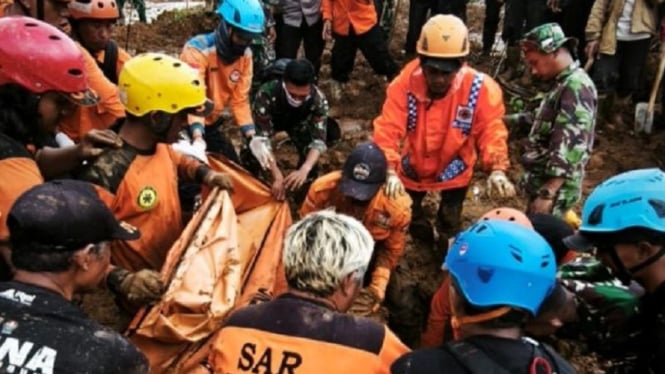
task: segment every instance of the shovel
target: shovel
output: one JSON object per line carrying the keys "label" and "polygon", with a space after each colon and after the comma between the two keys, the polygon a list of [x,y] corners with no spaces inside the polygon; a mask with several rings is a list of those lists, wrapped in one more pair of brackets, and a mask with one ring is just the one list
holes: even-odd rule
{"label": "shovel", "polygon": [[636,133],[642,131],[643,131],[647,134],[651,134],[652,128],[655,102],[660,83],[663,77],[663,73],[665,69],[665,58],[661,57],[656,78],[653,84],[648,104],[643,102],[637,103],[635,111],[635,122],[634,129]]}

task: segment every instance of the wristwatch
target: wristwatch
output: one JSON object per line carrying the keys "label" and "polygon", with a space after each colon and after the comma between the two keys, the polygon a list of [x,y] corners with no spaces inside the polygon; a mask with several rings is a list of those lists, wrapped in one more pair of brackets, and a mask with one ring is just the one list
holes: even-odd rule
{"label": "wristwatch", "polygon": [[556,197],[556,193],[545,187],[543,187],[538,190],[537,194],[538,198],[546,200],[552,200]]}

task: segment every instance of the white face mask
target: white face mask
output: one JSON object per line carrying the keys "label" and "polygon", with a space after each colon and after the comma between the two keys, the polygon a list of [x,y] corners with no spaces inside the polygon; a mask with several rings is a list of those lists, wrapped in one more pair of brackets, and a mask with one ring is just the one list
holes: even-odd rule
{"label": "white face mask", "polygon": [[302,106],[304,102],[310,98],[310,94],[304,99],[296,99],[291,96],[288,90],[287,90],[284,82],[282,82],[282,86],[286,96],[287,101],[289,105],[295,108]]}

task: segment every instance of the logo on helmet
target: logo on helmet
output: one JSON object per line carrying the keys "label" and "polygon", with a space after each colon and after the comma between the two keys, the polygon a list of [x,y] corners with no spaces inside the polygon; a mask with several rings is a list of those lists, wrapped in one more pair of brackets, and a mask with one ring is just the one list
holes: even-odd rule
{"label": "logo on helmet", "polygon": [[354,179],[359,181],[363,181],[367,179],[371,173],[371,169],[368,164],[363,163],[359,163],[354,166],[353,173],[353,177]]}
{"label": "logo on helmet", "polygon": [[459,254],[460,256],[464,256],[467,253],[468,249],[468,245],[465,243],[461,245],[459,249]]}

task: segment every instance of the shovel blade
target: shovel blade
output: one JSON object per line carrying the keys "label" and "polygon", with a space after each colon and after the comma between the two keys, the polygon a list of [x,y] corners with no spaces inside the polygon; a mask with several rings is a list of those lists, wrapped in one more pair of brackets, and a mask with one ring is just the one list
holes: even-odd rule
{"label": "shovel blade", "polygon": [[645,126],[647,122],[648,116],[648,104],[644,102],[641,102],[636,105],[635,111],[634,124],[634,131],[637,133],[641,132],[645,130]]}

